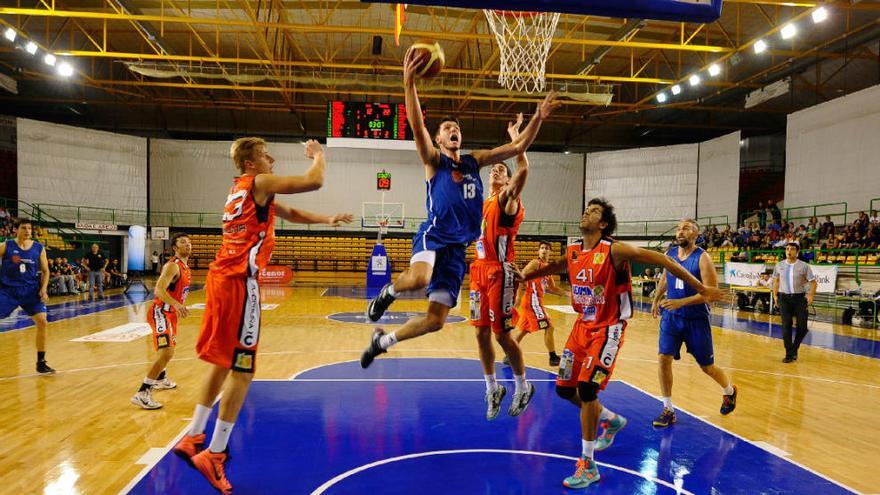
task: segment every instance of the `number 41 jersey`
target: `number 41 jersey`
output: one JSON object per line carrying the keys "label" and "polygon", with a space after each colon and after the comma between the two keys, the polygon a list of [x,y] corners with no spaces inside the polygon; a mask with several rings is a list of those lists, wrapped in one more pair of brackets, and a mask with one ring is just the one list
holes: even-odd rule
{"label": "number 41 jersey", "polygon": [[246,175],[234,179],[234,183],[226,200],[223,217],[223,242],[209,270],[224,277],[248,277],[257,278],[261,268],[267,265],[271,257],[275,242],[274,225],[275,209],[274,200],[270,199],[266,206],[258,206],[254,200],[253,191],[255,176]]}
{"label": "number 41 jersey", "polygon": [[567,247],[568,274],[571,285],[571,301],[573,309],[579,314],[579,321],[595,327],[605,327],[613,325],[632,316],[631,277],[629,263],[625,264],[622,270],[615,269],[611,257],[612,239],[602,238],[593,249],[585,249],[581,240]]}

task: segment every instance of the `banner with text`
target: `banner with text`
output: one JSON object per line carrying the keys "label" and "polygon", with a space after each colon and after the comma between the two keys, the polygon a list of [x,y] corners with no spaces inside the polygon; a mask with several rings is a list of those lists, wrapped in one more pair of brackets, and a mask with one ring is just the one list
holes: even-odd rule
{"label": "banner with text", "polygon": [[725,264],[724,275],[724,282],[730,285],[747,286],[755,286],[757,281],[762,273],[766,270],[765,264],[758,264],[734,262],[729,262]]}
{"label": "banner with text", "polygon": [[817,279],[817,292],[822,293],[834,293],[836,289],[836,282],[838,271],[838,265],[809,265]]}

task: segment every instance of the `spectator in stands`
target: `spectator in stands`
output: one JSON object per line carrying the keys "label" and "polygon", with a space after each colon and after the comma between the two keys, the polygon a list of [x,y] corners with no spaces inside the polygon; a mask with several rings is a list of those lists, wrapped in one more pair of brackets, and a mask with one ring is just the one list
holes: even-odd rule
{"label": "spectator in stands", "polygon": [[75,277],[70,274],[62,262],[60,258],[55,258],[50,265],[50,290],[54,288],[56,293],[60,295],[74,294],[78,294]]}
{"label": "spectator in stands", "polygon": [[4,207],[0,207],[0,228],[2,228],[7,227],[10,223],[11,222],[9,213],[8,213]]}
{"label": "spectator in stands", "polygon": [[153,251],[150,259],[152,265],[153,275],[158,276],[161,266],[160,261],[160,257],[158,251]]}
{"label": "spectator in stands", "polygon": [[100,251],[98,244],[92,244],[91,251],[84,259],[89,273],[88,277],[89,283],[89,296],[94,301],[104,297],[103,290],[104,274],[109,261]]}
{"label": "spectator in stands", "polygon": [[759,201],[757,207],[756,211],[758,218],[758,224],[761,230],[766,229],[767,219],[767,212],[764,207],[762,202]]}
{"label": "spectator in stands", "polygon": [[119,264],[119,260],[114,258],[111,261],[107,270],[110,278],[110,287],[121,287],[124,285],[125,275],[121,272]]}
{"label": "spectator in stands", "polygon": [[824,239],[830,232],[830,234],[835,234],[835,225],[831,219],[830,215],[827,215],[825,221],[822,225],[821,230],[821,235]]}
{"label": "spectator in stands", "polygon": [[[757,303],[762,302],[762,311],[766,313],[770,311],[770,292],[753,292],[750,304],[753,308],[757,309]],[[764,288],[772,290],[773,281],[772,281],[770,272],[766,271],[761,274],[759,279],[755,281],[754,286],[758,288]]]}
{"label": "spectator in stands", "polygon": [[860,211],[858,218],[854,221],[854,225],[860,233],[864,234],[867,232],[870,221],[868,215],[864,211]]}
{"label": "spectator in stands", "polygon": [[871,210],[870,223],[875,226],[880,225],[880,215],[877,210]]}
{"label": "spectator in stands", "polygon": [[880,248],[880,224],[873,224],[869,232],[868,243],[868,249],[876,249]]}
{"label": "spectator in stands", "polygon": [[774,223],[781,224],[782,222],[782,216],[780,210],[773,200],[768,200],[768,205],[767,209],[769,210],[769,215],[772,219]]}

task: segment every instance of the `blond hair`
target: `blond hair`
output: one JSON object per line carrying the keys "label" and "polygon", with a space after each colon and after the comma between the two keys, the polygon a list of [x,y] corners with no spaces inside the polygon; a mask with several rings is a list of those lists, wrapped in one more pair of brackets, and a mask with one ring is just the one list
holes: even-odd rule
{"label": "blond hair", "polygon": [[256,137],[244,137],[236,140],[232,145],[230,151],[230,155],[239,171],[244,173],[245,169],[245,160],[254,160],[254,151],[257,146],[265,146],[266,142],[264,139]]}

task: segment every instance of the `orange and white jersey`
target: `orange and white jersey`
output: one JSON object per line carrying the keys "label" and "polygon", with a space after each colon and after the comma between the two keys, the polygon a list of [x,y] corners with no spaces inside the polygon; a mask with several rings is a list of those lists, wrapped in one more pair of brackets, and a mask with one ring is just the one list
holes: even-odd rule
{"label": "orange and white jersey", "polygon": [[568,246],[566,254],[569,279],[571,286],[571,303],[574,310],[580,315],[579,321],[585,323],[591,327],[607,327],[632,317],[631,276],[629,262],[620,270],[616,269],[611,258],[612,239],[602,238],[594,248],[585,250],[581,241]]}
{"label": "orange and white jersey", "polygon": [[[537,301],[542,304],[546,288],[549,284],[550,276],[545,276],[538,279],[529,280],[525,285],[525,291],[523,297],[524,300],[533,301]],[[538,269],[542,269],[549,264],[538,260]]]}
{"label": "orange and white jersey", "polygon": [[494,194],[483,203],[483,215],[481,235],[475,246],[477,261],[504,263],[515,260],[514,243],[519,227],[523,220],[524,214],[524,206],[520,200],[517,213],[513,215],[505,214],[502,206],[499,202],[499,194]]}
{"label": "orange and white jersey", "polygon": [[[169,284],[166,291],[172,298],[181,304],[184,304],[190,289],[191,277],[191,271],[185,262],[179,258],[175,256],[168,262],[173,262],[178,266],[179,272],[179,276],[177,280]],[[156,297],[153,304],[160,307],[165,311],[173,311],[174,309]]]}
{"label": "orange and white jersey", "polygon": [[223,242],[214,260],[209,267],[211,271],[224,277],[244,277],[257,278],[261,268],[267,265],[271,257],[275,242],[274,226],[275,208],[273,199],[264,207],[259,206],[254,202],[253,191],[255,176],[244,175],[235,179],[226,200],[223,218]]}

